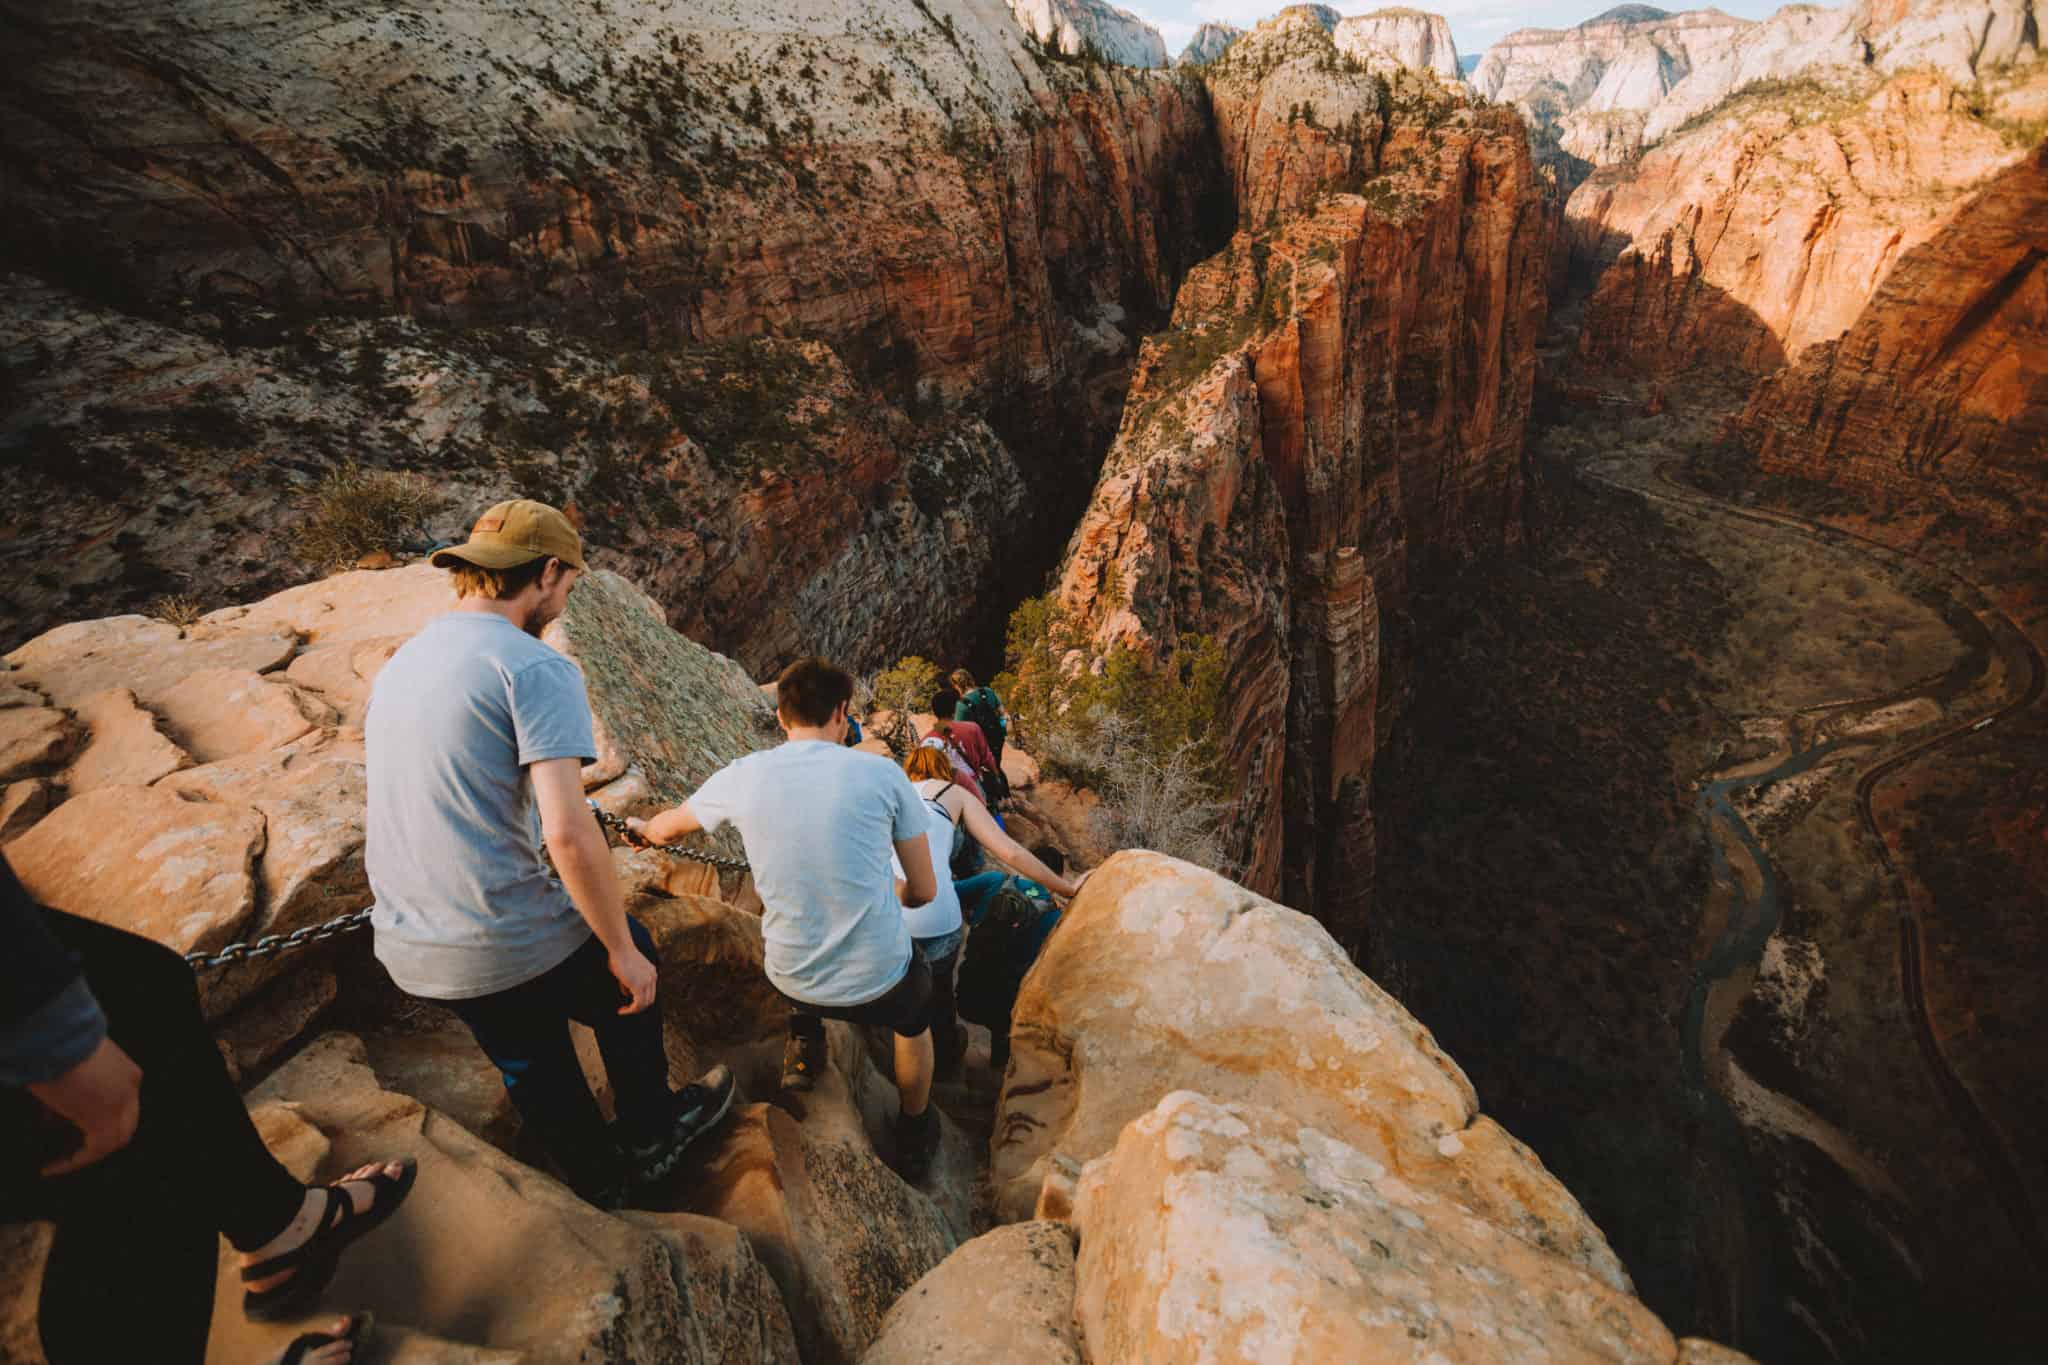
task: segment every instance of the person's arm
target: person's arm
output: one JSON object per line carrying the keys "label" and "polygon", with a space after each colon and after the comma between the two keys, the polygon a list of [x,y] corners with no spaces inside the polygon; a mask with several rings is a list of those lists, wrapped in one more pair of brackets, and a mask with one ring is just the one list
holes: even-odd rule
{"label": "person's arm", "polygon": [[630,833],[649,843],[666,845],[690,834],[702,832],[705,828],[692,809],[688,800],[647,820],[629,819],[625,822]]}
{"label": "person's arm", "polygon": [[1000,827],[983,804],[970,798],[963,804],[963,820],[969,832],[985,850],[1014,871],[1042,884],[1055,895],[1068,900],[1078,893],[1085,877],[1069,879],[1053,871]]}
{"label": "person's arm", "polygon": [[893,846],[905,876],[899,880],[898,898],[904,908],[914,908],[928,904],[937,897],[938,891],[927,835],[920,833],[909,838],[893,840]]}
{"label": "person's arm", "polygon": [[891,836],[903,884],[898,893],[899,903],[905,908],[915,908],[930,903],[938,894],[934,857],[925,833],[928,818],[926,805],[901,769],[885,760],[878,760],[885,775],[881,780],[891,822]]}
{"label": "person's arm", "polygon": [[0,958],[0,1084],[23,1087],[80,1133],[79,1146],[42,1167],[40,1174],[51,1177],[84,1168],[127,1145],[139,1121],[141,1070],[108,1035],[106,1019],[77,962],[51,930],[44,910],[32,899],[0,857],[0,936],[10,947]]}
{"label": "person's arm", "polygon": [[640,952],[631,937],[609,847],[584,798],[578,759],[565,757],[535,762],[529,769],[536,793],[545,844],[571,901],[607,951],[612,972],[631,999],[618,1012],[626,1015],[646,1009],[656,998],[657,973],[653,964]]}

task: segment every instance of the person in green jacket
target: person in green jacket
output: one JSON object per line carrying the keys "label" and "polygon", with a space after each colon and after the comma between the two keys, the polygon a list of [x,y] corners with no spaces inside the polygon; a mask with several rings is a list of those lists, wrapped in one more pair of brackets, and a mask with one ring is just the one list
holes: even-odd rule
{"label": "person in green jacket", "polygon": [[1009,717],[999,695],[988,687],[978,686],[972,674],[964,668],[956,668],[948,677],[959,696],[951,719],[979,726],[991,749],[999,768],[1009,724]]}

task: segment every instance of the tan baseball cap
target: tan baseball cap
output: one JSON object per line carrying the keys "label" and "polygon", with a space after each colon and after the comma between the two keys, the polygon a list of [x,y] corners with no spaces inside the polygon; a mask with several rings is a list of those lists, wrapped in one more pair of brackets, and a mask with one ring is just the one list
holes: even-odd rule
{"label": "tan baseball cap", "polygon": [[579,571],[586,569],[580,535],[561,511],[543,503],[522,499],[500,503],[488,509],[475,523],[468,542],[436,551],[430,559],[437,568],[454,568],[456,560],[489,570],[508,569],[550,556]]}

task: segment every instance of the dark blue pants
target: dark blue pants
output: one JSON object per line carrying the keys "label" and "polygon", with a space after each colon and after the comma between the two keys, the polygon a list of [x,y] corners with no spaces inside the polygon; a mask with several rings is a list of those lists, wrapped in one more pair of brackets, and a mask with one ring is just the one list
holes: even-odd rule
{"label": "dark blue pants", "polygon": [[[645,1142],[666,1132],[672,1110],[659,1004],[631,1016],[617,1013],[626,998],[609,968],[607,951],[594,936],[567,959],[538,978],[486,996],[443,1002],[467,1024],[479,1045],[501,1071],[509,1095],[523,1119],[580,1194],[588,1196],[614,1185],[623,1171],[618,1144],[609,1133],[579,1065],[567,1024],[573,1020],[593,1029],[613,1094],[615,1111],[627,1140]],[[637,920],[627,917],[633,941],[651,961],[656,955],[650,934]]]}

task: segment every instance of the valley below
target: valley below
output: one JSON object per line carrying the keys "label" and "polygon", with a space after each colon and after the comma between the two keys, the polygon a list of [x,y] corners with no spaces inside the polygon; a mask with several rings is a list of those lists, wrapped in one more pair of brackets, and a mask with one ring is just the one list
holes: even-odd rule
{"label": "valley below", "polygon": [[[2042,575],[2027,546],[1857,504],[1813,485],[1763,477],[1720,433],[1748,392],[1742,376],[1723,373],[1664,388],[1617,379],[1567,405],[1539,401],[1531,430],[1533,551],[1434,580],[1399,627],[1420,637],[1405,727],[1382,755],[1373,797],[1381,838],[1374,917],[1362,961],[1465,1059],[1478,1086],[1608,1228],[1647,1300],[1670,1320],[1770,1360],[2022,1359],[2038,1340],[2044,1121],[2022,1042],[2048,1029],[2036,986],[2045,957],[2038,861]],[[1546,364],[1571,351],[1580,311],[1568,306],[1553,323]]]}

